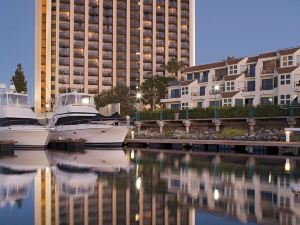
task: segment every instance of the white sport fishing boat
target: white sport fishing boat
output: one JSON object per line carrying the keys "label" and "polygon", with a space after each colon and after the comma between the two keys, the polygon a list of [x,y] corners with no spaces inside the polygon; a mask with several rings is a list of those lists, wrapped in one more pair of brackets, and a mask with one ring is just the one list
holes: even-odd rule
{"label": "white sport fishing boat", "polygon": [[59,94],[56,100],[52,119],[50,122],[50,127],[54,127],[55,131],[50,140],[66,140],[70,139],[73,140],[84,139],[86,147],[118,147],[122,145],[127,134],[129,127],[118,125],[118,121],[112,119],[108,119],[100,115],[96,108],[93,96],[88,94],[73,92],[69,93]]}
{"label": "white sport fishing boat", "polygon": [[20,148],[45,148],[49,142],[51,129],[43,126],[39,123],[35,114],[32,110],[30,104],[28,95],[24,94],[16,93],[13,86],[9,90],[2,84],[0,84],[0,141],[15,141],[15,147]]}

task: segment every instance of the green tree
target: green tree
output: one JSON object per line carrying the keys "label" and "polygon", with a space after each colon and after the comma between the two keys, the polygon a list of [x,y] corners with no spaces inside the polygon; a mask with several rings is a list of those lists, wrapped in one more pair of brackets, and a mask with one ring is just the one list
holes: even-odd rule
{"label": "green tree", "polygon": [[175,77],[177,76],[175,75],[185,67],[184,63],[180,61],[178,61],[174,58],[172,58],[164,67],[167,71],[168,72],[174,76]]}
{"label": "green tree", "polygon": [[167,87],[169,86],[169,82],[176,79],[173,77],[165,77],[153,76],[145,81],[142,85],[141,87],[142,95],[142,100],[143,104],[150,105],[152,110],[155,110],[157,106],[162,106],[161,102],[159,101],[164,98],[166,98],[165,97],[167,93]]}
{"label": "green tree", "polygon": [[121,113],[123,115],[128,115],[133,113],[134,111],[134,100],[135,99],[130,96],[130,89],[126,87],[115,87],[114,89],[106,91],[104,91],[95,96],[95,103],[98,109],[105,106],[109,104],[120,103]]}
{"label": "green tree", "polygon": [[19,93],[23,93],[21,92],[27,93],[27,82],[25,78],[24,72],[22,64],[18,63],[20,64],[17,64],[17,68],[14,75],[12,77],[12,81],[15,86],[16,90]]}

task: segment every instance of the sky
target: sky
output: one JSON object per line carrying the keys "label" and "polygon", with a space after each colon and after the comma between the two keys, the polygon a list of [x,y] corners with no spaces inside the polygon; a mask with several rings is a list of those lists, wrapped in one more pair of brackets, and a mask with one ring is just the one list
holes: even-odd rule
{"label": "sky", "polygon": [[[254,55],[264,52],[273,51],[282,48],[300,46],[300,21],[299,16],[300,0],[196,0],[196,64],[200,64],[213,62],[224,59],[228,56],[234,56],[238,57]],[[15,71],[17,63],[22,63],[24,67],[26,77],[28,81],[30,95],[33,96],[34,74],[34,4],[35,0],[0,0],[0,83],[9,83],[10,78]]]}

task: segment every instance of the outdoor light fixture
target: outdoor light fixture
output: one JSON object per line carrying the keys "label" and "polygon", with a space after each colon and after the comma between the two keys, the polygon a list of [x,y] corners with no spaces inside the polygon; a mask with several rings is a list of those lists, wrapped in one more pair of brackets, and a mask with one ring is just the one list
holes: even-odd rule
{"label": "outdoor light fixture", "polygon": [[81,102],[83,103],[81,104],[89,104],[89,98],[85,97],[87,98],[82,98]]}
{"label": "outdoor light fixture", "polygon": [[139,190],[140,190],[141,186],[141,177],[138,177],[136,180],[136,189]]}
{"label": "outdoor light fixture", "polygon": [[218,84],[214,86],[214,90],[217,91],[219,91],[220,87]]}
{"label": "outdoor light fixture", "polygon": [[214,191],[213,198],[214,196],[214,200],[218,201],[220,197],[219,192],[218,188],[217,190],[216,188]]}
{"label": "outdoor light fixture", "polygon": [[142,97],[142,96],[141,92],[137,92],[136,97],[137,99],[141,99]]}
{"label": "outdoor light fixture", "polygon": [[285,164],[285,171],[288,172],[291,170],[291,167],[289,159],[287,157]]}
{"label": "outdoor light fixture", "polygon": [[271,172],[269,173],[268,182],[271,183],[272,183],[272,176]]}

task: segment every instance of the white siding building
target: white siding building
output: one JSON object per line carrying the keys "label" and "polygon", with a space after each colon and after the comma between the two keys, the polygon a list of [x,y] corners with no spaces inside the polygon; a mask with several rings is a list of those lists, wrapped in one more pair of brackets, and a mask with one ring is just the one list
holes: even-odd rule
{"label": "white siding building", "polygon": [[229,59],[219,62],[191,67],[187,68],[182,74],[181,81],[172,83],[168,89],[168,98],[160,100],[170,109],[203,107],[204,108],[216,105],[228,106],[247,105],[262,105],[269,104],[288,105],[295,101],[300,102],[300,47],[296,48],[282,49],[274,52],[264,53],[254,57],[236,58]]}

